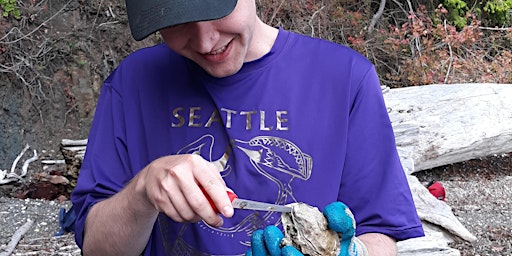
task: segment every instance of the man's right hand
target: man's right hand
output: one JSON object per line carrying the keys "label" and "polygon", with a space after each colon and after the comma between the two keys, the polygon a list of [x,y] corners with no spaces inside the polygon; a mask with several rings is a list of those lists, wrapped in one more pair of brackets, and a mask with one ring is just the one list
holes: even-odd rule
{"label": "man's right hand", "polygon": [[192,222],[203,220],[210,225],[215,226],[222,226],[222,219],[209,204],[208,200],[201,189],[201,186],[215,204],[220,213],[226,217],[231,217],[233,214],[233,208],[226,192],[227,188],[225,183],[221,176],[219,171],[212,163],[207,161],[198,155],[188,154],[176,155],[166,156],[155,160],[143,169],[135,179],[136,185],[135,190],[142,195],[151,206],[158,211],[164,213],[176,222]]}

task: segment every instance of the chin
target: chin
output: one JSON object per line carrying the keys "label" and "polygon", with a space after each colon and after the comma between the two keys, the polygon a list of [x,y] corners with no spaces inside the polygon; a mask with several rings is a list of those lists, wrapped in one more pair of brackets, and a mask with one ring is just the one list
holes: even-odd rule
{"label": "chin", "polygon": [[240,65],[239,67],[223,68],[204,68],[207,73],[214,77],[219,78],[227,77],[235,74],[240,70],[242,66]]}

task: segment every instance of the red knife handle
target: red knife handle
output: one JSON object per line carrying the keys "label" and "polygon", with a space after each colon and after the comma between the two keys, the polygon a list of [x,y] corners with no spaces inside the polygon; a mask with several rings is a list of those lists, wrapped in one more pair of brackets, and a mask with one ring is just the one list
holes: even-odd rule
{"label": "red knife handle", "polygon": [[[201,185],[200,187],[203,193],[207,199],[213,209],[216,213],[220,213],[220,212],[215,205],[213,201],[205,190]],[[238,197],[234,192],[230,191],[226,191],[229,198],[232,203],[234,199],[238,198]]]}

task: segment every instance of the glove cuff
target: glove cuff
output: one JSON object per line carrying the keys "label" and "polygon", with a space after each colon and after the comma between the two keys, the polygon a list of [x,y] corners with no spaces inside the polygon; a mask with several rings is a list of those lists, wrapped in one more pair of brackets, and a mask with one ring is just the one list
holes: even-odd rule
{"label": "glove cuff", "polygon": [[352,248],[357,252],[353,255],[356,256],[369,256],[369,253],[366,246],[361,240],[356,237],[355,236],[352,240],[353,245]]}

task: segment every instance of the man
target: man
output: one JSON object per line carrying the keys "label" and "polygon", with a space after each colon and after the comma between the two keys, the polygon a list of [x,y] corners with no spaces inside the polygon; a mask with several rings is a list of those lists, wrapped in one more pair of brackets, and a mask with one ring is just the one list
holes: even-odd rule
{"label": "man", "polygon": [[[158,30],[166,43],[140,50],[127,57],[103,84],[78,184],[71,198],[77,209],[76,241],[86,255],[242,255],[251,247],[251,234],[259,229],[280,224],[280,213],[233,210],[226,191],[231,188],[239,197],[283,205],[294,202],[304,202],[322,209],[332,202],[341,201],[351,209],[357,223],[356,234],[371,255],[396,255],[395,241],[421,236],[423,232],[395,147],[393,134],[373,65],[361,55],[345,47],[268,26],[257,17],[255,0],[191,1],[125,0],[133,37],[139,41]],[[220,214],[210,206],[207,196],[213,201]]]}

